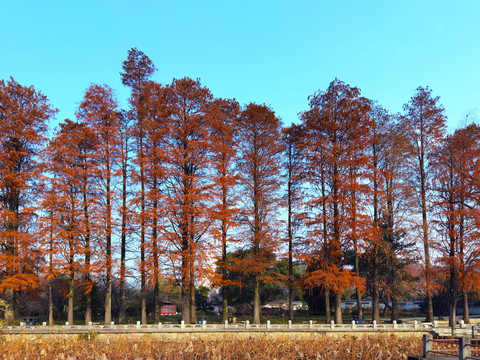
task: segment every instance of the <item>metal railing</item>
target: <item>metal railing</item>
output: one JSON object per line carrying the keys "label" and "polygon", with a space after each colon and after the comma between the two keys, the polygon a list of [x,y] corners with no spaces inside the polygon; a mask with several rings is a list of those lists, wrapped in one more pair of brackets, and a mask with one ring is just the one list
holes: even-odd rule
{"label": "metal railing", "polygon": [[[458,360],[480,360],[480,355],[474,356],[472,354],[472,348],[480,348],[480,345],[472,342],[470,337],[461,337],[450,339],[434,339],[431,334],[424,334],[423,337],[423,357],[427,358],[433,355],[458,356]],[[447,344],[455,346],[453,349],[434,349],[434,343],[441,344]]]}

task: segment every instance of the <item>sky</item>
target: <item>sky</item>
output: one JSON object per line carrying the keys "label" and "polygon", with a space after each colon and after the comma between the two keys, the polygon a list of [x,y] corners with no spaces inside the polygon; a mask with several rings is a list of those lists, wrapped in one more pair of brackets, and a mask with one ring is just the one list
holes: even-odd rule
{"label": "sky", "polygon": [[308,109],[308,96],[324,89],[336,78],[361,89],[363,96],[375,100],[392,113],[400,112],[419,86],[429,86],[445,108],[450,130],[463,125],[466,113],[473,120],[480,105],[480,0],[322,1],[245,0],[241,1],[148,1],[100,0],[66,1],[0,0],[0,79],[8,80],[11,76],[22,85],[33,86],[47,96],[53,106],[59,110],[53,125],[66,118],[74,119],[76,109],[90,83],[106,84],[115,89],[120,106],[127,108],[129,92],[121,83],[119,72],[130,48],[135,47],[144,52],[153,62],[158,70],[151,78],[164,84],[183,77],[199,78],[215,97],[234,98],[242,105],[252,102],[269,104],[286,125],[298,121],[298,113]]}

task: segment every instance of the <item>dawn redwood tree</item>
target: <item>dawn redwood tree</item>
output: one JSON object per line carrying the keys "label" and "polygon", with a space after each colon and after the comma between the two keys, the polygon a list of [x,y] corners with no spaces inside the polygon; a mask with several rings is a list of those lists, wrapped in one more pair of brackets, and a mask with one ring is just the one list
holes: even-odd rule
{"label": "dawn redwood tree", "polygon": [[461,291],[463,292],[463,304],[464,309],[463,318],[466,323],[470,323],[468,304],[468,292],[479,292],[480,266],[478,259],[480,256],[480,237],[478,221],[480,215],[479,208],[480,202],[479,200],[480,188],[478,179],[480,178],[480,145],[480,127],[476,124],[472,124],[462,129],[457,130],[454,135],[456,146],[460,160],[457,165],[457,170],[459,173],[459,194],[460,218],[459,232],[460,280]]}
{"label": "dawn redwood tree", "polygon": [[[315,231],[310,250],[316,255],[309,260],[315,264],[307,275],[305,282],[310,287],[323,287],[335,293],[335,323],[342,323],[341,308],[341,297],[345,289],[353,284],[363,292],[363,279],[345,267],[344,250],[355,244],[351,231],[353,225],[358,226],[358,230],[363,226],[358,220],[357,209],[352,206],[351,197],[363,179],[367,178],[366,174],[360,173],[368,161],[365,155],[370,145],[370,137],[372,122],[370,116],[370,100],[360,96],[360,90],[335,79],[326,91],[319,91],[310,98],[310,109],[302,114],[303,125],[305,130],[304,143],[307,166],[307,181],[311,184],[313,189],[322,190],[311,195],[310,206],[314,211],[319,204],[324,206],[323,216],[315,217],[310,221],[312,227],[318,229],[323,227],[324,241],[318,241],[319,232]],[[352,178],[352,169],[356,171]]]}
{"label": "dawn redwood tree", "polygon": [[170,246],[169,256],[176,267],[175,271],[181,279],[182,319],[187,323],[196,323],[195,292],[195,277],[208,269],[208,259],[207,244],[203,239],[209,225],[209,202],[212,197],[209,177],[210,161],[209,157],[210,147],[210,128],[207,116],[208,106],[212,99],[212,95],[206,87],[202,87],[199,81],[188,78],[174,80],[171,85],[167,87],[169,102],[169,115],[168,120],[169,132],[165,139],[163,151],[166,171],[163,211],[169,223],[165,225],[164,235]]}
{"label": "dawn redwood tree", "polygon": [[[448,290],[450,305],[449,323],[452,327],[456,322],[456,305],[460,294],[470,290],[468,283],[478,266],[480,251],[478,240],[478,232],[475,222],[478,215],[478,210],[474,200],[476,191],[475,182],[468,179],[475,179],[475,169],[479,159],[479,151],[478,142],[480,133],[477,125],[472,125],[467,128],[458,130],[444,139],[442,147],[438,149],[432,157],[432,166],[434,174],[433,183],[433,188],[435,196],[435,209],[437,230],[440,234],[440,239],[434,244],[441,255],[440,260],[446,270],[448,282]],[[468,312],[468,303],[464,311]]]}
{"label": "dawn redwood tree", "polygon": [[211,102],[208,109],[211,131],[211,150],[213,175],[212,173],[214,204],[211,215],[215,223],[211,230],[213,237],[220,245],[220,253],[218,259],[220,277],[214,280],[215,284],[222,287],[222,322],[227,321],[228,317],[228,287],[231,283],[228,277],[227,246],[233,240],[229,234],[229,230],[236,225],[235,218],[239,215],[237,190],[238,183],[238,176],[235,166],[237,155],[237,143],[239,139],[239,134],[237,130],[237,120],[240,109],[237,101],[225,99],[216,99]]}
{"label": "dawn redwood tree", "polygon": [[35,200],[37,199],[37,187],[41,172],[39,153],[45,145],[47,126],[46,124],[56,111],[50,105],[47,98],[32,87],[24,87],[11,78],[9,81],[0,80],[0,292],[7,305],[4,314],[6,323],[12,323],[16,315],[16,299],[18,292],[38,286],[39,280],[37,273],[37,267],[40,261],[38,254],[35,237],[27,233],[34,211]]}
{"label": "dawn redwood tree", "polygon": [[112,236],[114,224],[113,207],[116,200],[115,191],[119,170],[117,165],[121,160],[120,115],[117,109],[117,103],[111,88],[105,85],[101,86],[94,84],[89,87],[86,92],[77,112],[77,116],[85,125],[89,127],[95,136],[97,145],[95,154],[96,160],[96,165],[94,169],[97,192],[97,203],[96,215],[99,226],[99,236],[105,240],[101,242],[103,263],[106,274],[105,323],[109,324],[112,319],[111,313],[112,299],[113,262],[112,251]]}
{"label": "dawn redwood tree", "polygon": [[130,233],[129,229],[130,223],[130,213],[128,207],[128,203],[130,187],[131,157],[131,136],[131,119],[128,113],[122,112],[120,118],[121,163],[121,208],[120,212],[121,218],[121,234],[120,257],[119,291],[119,323],[123,323],[125,320],[125,304],[126,300],[125,291],[127,269],[126,265],[127,245],[127,237]]}
{"label": "dawn redwood tree", "polygon": [[285,196],[287,211],[287,224],[288,262],[288,276],[287,280],[288,292],[288,303],[289,319],[293,321],[294,311],[293,306],[294,284],[295,280],[293,271],[294,241],[297,235],[303,217],[301,212],[302,202],[302,189],[303,155],[300,144],[302,133],[302,128],[296,125],[292,125],[283,129],[284,155],[284,169],[287,189]]}
{"label": "dawn redwood tree", "polygon": [[253,321],[256,325],[260,323],[261,313],[260,285],[263,280],[267,280],[265,273],[268,268],[272,266],[272,258],[270,254],[274,253],[279,249],[278,223],[276,217],[278,207],[281,201],[279,191],[281,184],[281,161],[282,149],[281,122],[270,108],[265,105],[259,105],[250,103],[242,111],[239,118],[239,130],[242,135],[242,140],[239,145],[240,154],[238,165],[242,186],[243,218],[246,228],[246,235],[252,251],[251,255],[242,260],[241,267],[253,277],[255,285],[254,294],[254,316]]}
{"label": "dawn redwood tree", "polygon": [[[60,215],[61,207],[59,206],[58,199],[54,185],[57,182],[55,178],[44,177],[45,184],[42,193],[42,197],[41,206],[44,214],[37,219],[39,235],[41,239],[41,247],[46,258],[46,263],[43,267],[43,272],[48,288],[48,318],[49,326],[54,326],[54,321],[53,287],[55,278],[60,275],[61,265],[59,259],[59,255],[61,251],[61,245],[59,233],[60,225]],[[44,163],[49,160],[44,158]]]}
{"label": "dawn redwood tree", "polygon": [[166,137],[169,129],[167,120],[170,114],[168,104],[168,92],[165,87],[157,83],[151,81],[146,83],[142,91],[142,97],[145,99],[144,104],[145,112],[145,156],[147,164],[145,172],[146,182],[146,193],[147,197],[146,212],[151,229],[151,241],[148,247],[149,251],[149,255],[147,263],[147,273],[152,274],[151,279],[153,285],[154,295],[154,314],[156,323],[159,319],[161,278],[160,277],[160,256],[165,254],[160,237],[163,231],[163,225],[162,196],[161,192],[164,187],[165,177],[165,162],[163,149],[166,142]]}
{"label": "dawn redwood tree", "polygon": [[78,257],[81,252],[81,239],[83,231],[81,217],[83,210],[83,204],[80,196],[82,183],[79,176],[80,164],[80,157],[79,146],[82,136],[82,125],[67,119],[60,126],[59,131],[50,142],[47,152],[49,158],[48,169],[52,177],[52,197],[50,201],[55,201],[58,214],[58,238],[61,243],[59,252],[60,264],[63,268],[62,273],[68,277],[68,321],[73,325],[74,315],[74,295],[76,274],[79,270]]}
{"label": "dawn redwood tree", "polygon": [[139,202],[140,210],[139,218],[140,232],[140,266],[141,288],[141,312],[142,324],[147,324],[146,295],[146,279],[145,256],[146,233],[147,227],[146,223],[147,219],[146,211],[145,184],[146,180],[145,173],[145,151],[144,144],[146,133],[145,135],[144,105],[145,99],[141,97],[142,90],[145,84],[156,69],[154,65],[148,57],[142,52],[133,47],[128,53],[128,58],[123,63],[121,76],[123,84],[131,88],[131,93],[130,102],[132,107],[131,111],[134,122],[132,133],[136,141],[136,157],[135,162],[138,168],[138,174],[135,179],[140,186]]}
{"label": "dawn redwood tree", "polygon": [[428,223],[429,207],[430,183],[432,175],[432,169],[430,165],[431,156],[434,154],[444,136],[446,125],[446,117],[444,114],[444,109],[439,103],[439,97],[433,97],[431,89],[422,87],[418,87],[413,97],[404,106],[405,115],[403,125],[406,131],[407,140],[412,150],[412,154],[410,168],[420,206],[422,221],[421,229],[424,251],[425,286],[427,306],[427,321],[433,321],[433,308],[432,297],[434,290],[434,284],[430,255],[429,222]]}
{"label": "dawn redwood tree", "polygon": [[71,139],[71,145],[76,151],[78,158],[77,176],[79,176],[82,207],[82,226],[81,233],[83,254],[84,258],[81,270],[83,275],[82,284],[82,288],[85,298],[85,312],[84,319],[86,324],[92,321],[92,291],[93,285],[92,274],[97,272],[98,265],[93,259],[92,255],[96,255],[96,241],[94,241],[96,232],[92,222],[92,215],[95,211],[96,207],[97,193],[95,183],[96,146],[98,141],[93,132],[89,127],[82,123],[76,123],[76,129],[77,135]]}

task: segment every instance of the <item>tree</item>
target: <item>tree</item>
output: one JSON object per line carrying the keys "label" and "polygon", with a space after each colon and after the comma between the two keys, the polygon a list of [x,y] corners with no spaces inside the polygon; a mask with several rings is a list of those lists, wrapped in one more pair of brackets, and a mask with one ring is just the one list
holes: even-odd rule
{"label": "tree", "polygon": [[439,145],[444,135],[446,118],[444,114],[444,109],[439,103],[439,97],[433,97],[431,89],[428,88],[418,87],[414,96],[404,106],[405,116],[403,124],[406,131],[407,140],[411,147],[413,155],[411,159],[410,168],[419,202],[422,219],[421,231],[424,249],[425,285],[427,308],[427,321],[433,321],[433,312],[432,295],[434,291],[434,283],[432,277],[432,273],[430,255],[430,248],[428,214],[429,204],[428,199],[430,192],[430,182],[432,174],[432,169],[430,165],[431,158]]}
{"label": "tree", "polygon": [[118,174],[117,164],[121,159],[121,139],[119,138],[120,120],[116,101],[113,95],[113,90],[105,85],[91,85],[87,90],[78,110],[77,115],[85,124],[91,128],[97,140],[96,153],[97,160],[95,174],[98,192],[98,199],[97,214],[99,222],[100,236],[105,239],[105,244],[102,248],[104,252],[106,278],[105,323],[109,324],[112,318],[111,314],[112,294],[112,234],[114,225],[113,220],[113,206],[115,199],[115,187]]}
{"label": "tree", "polygon": [[166,176],[165,171],[164,147],[169,128],[167,121],[170,114],[168,104],[168,93],[165,87],[155,82],[147,82],[142,91],[142,97],[146,100],[144,101],[145,113],[145,155],[147,162],[145,173],[146,180],[147,208],[146,212],[149,219],[151,219],[151,242],[150,246],[151,252],[150,266],[146,266],[148,271],[153,274],[152,279],[154,291],[154,309],[155,321],[159,321],[160,297],[159,293],[161,282],[159,270],[159,263],[160,255],[165,253],[160,247],[160,241],[159,236],[163,229],[161,222],[163,216],[161,191],[164,186]]}
{"label": "tree", "polygon": [[187,323],[196,323],[195,296],[195,276],[202,276],[202,271],[208,271],[208,265],[201,262],[208,259],[207,244],[203,238],[209,227],[209,213],[211,193],[211,185],[208,180],[210,164],[210,129],[207,117],[207,112],[212,96],[209,90],[201,85],[199,81],[188,78],[174,80],[167,90],[169,101],[168,134],[165,138],[163,153],[166,172],[165,186],[163,190],[164,203],[163,207],[164,215],[170,224],[165,224],[164,235],[170,246],[169,256],[175,267],[174,271],[178,274],[181,280],[182,296],[182,319]]}
{"label": "tree", "polygon": [[[456,306],[460,293],[469,291],[468,280],[469,274],[474,273],[479,263],[478,231],[475,225],[475,220],[477,216],[477,211],[475,201],[475,181],[468,180],[476,178],[474,174],[479,154],[478,141],[480,133],[477,125],[472,125],[464,129],[460,129],[445,138],[442,145],[434,154],[431,161],[434,175],[432,183],[435,197],[436,219],[436,226],[441,238],[434,244],[441,254],[441,264],[443,264],[447,274],[450,311],[449,322],[452,327],[456,322]],[[467,307],[464,311],[468,311],[468,302]]]}
{"label": "tree", "polygon": [[8,82],[0,80],[0,220],[0,289],[7,304],[4,315],[7,323],[12,323],[15,317],[16,307],[16,296],[19,291],[38,286],[39,280],[36,269],[40,262],[39,254],[36,248],[35,238],[28,234],[30,223],[34,214],[34,206],[37,195],[36,191],[41,168],[38,155],[45,143],[45,137],[47,129],[46,123],[53,116],[55,112],[44,95],[38,92],[32,87],[24,87],[11,78]]}
{"label": "tree", "polygon": [[233,100],[215,99],[210,105],[208,110],[211,124],[211,148],[213,172],[212,176],[213,186],[214,204],[212,208],[212,216],[216,224],[213,226],[211,231],[214,238],[220,245],[220,254],[218,258],[218,262],[220,266],[219,278],[215,279],[214,284],[222,287],[222,321],[227,321],[228,317],[228,285],[231,283],[227,277],[228,268],[227,257],[227,247],[228,243],[233,241],[229,234],[229,230],[236,225],[235,218],[239,215],[239,210],[237,206],[238,201],[238,197],[235,191],[238,185],[238,174],[236,173],[235,164],[237,157],[237,148],[236,144],[239,140],[239,134],[237,130],[237,120],[239,112],[239,106],[237,102]]}
{"label": "tree", "polygon": [[130,87],[132,92],[130,100],[132,108],[132,115],[135,120],[133,131],[133,135],[136,140],[136,163],[139,169],[138,173],[137,181],[140,185],[140,212],[139,216],[140,228],[140,266],[141,288],[141,296],[142,308],[141,310],[142,324],[147,324],[146,297],[146,274],[145,263],[146,223],[145,190],[145,151],[144,147],[145,133],[145,125],[143,107],[145,99],[142,98],[141,93],[144,86],[147,81],[156,69],[150,59],[142,52],[134,48],[129,50],[127,60],[123,62],[123,74],[121,72],[122,84]]}
{"label": "tree", "polygon": [[121,197],[122,201],[121,206],[121,241],[120,258],[119,291],[119,323],[123,323],[125,320],[125,298],[126,276],[127,270],[126,265],[127,243],[127,237],[129,234],[129,221],[128,201],[130,176],[131,148],[131,120],[129,115],[123,112],[120,118],[121,159],[121,172],[122,180]]}
{"label": "tree", "polygon": [[294,255],[294,240],[297,234],[301,221],[302,215],[299,209],[302,206],[301,201],[302,196],[301,189],[303,165],[303,155],[299,143],[302,135],[300,126],[293,125],[283,130],[284,154],[284,165],[287,189],[286,194],[287,218],[288,265],[288,276],[287,280],[288,288],[288,297],[289,319],[293,321],[293,316],[294,312],[293,308],[294,286],[295,279],[293,271],[294,269],[293,259]]}
{"label": "tree", "polygon": [[[341,295],[348,286],[354,285],[363,292],[363,281],[359,276],[344,267],[344,249],[354,245],[357,237],[356,230],[363,226],[358,221],[358,210],[355,205],[362,205],[355,200],[358,187],[367,176],[363,172],[368,160],[366,153],[370,143],[370,128],[372,124],[369,114],[370,110],[370,101],[360,95],[360,89],[348,86],[336,78],[325,92],[318,92],[310,98],[310,109],[302,114],[303,125],[305,129],[304,143],[307,165],[307,180],[317,192],[309,201],[310,208],[316,210],[319,205],[323,208],[322,214],[309,221],[314,229],[311,246],[312,253],[310,271],[307,275],[306,284],[315,287],[321,286],[335,293],[335,322],[341,324]],[[319,235],[323,237],[323,243],[318,240]],[[366,233],[368,229],[360,229]]]}
{"label": "tree", "polygon": [[270,108],[264,105],[259,105],[250,103],[242,112],[239,119],[239,130],[242,134],[244,140],[239,144],[240,154],[238,165],[243,186],[243,209],[242,213],[246,229],[247,242],[252,249],[252,255],[242,261],[246,264],[244,268],[253,276],[255,285],[254,298],[254,323],[259,324],[261,314],[260,287],[261,281],[268,278],[263,272],[272,264],[271,259],[267,254],[274,253],[279,247],[277,230],[278,226],[276,220],[276,210],[280,202],[278,190],[280,183],[282,146],[281,141],[281,122]]}
{"label": "tree", "polygon": [[78,256],[81,251],[81,239],[83,232],[81,217],[83,209],[82,202],[80,198],[82,183],[79,175],[81,158],[79,146],[83,139],[83,125],[66,119],[60,126],[60,130],[51,141],[47,150],[49,157],[49,171],[52,175],[52,187],[53,193],[50,201],[55,201],[58,214],[58,236],[61,241],[59,252],[60,264],[63,268],[62,273],[68,277],[68,321],[73,325],[74,315],[74,303],[75,281],[76,274],[79,269]]}

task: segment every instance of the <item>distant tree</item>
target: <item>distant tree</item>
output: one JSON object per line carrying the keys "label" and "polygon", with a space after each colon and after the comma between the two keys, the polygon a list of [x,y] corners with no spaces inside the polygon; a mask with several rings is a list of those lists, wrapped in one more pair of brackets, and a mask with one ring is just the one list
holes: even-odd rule
{"label": "distant tree", "polygon": [[129,218],[130,212],[128,208],[128,203],[130,187],[131,163],[131,142],[132,138],[131,131],[131,117],[126,113],[122,113],[120,117],[121,160],[121,175],[122,179],[121,192],[121,237],[119,287],[119,323],[123,323],[125,320],[126,273],[127,274],[126,260],[127,250],[127,237],[130,233],[129,229],[130,223]]}
{"label": "distant tree", "polygon": [[112,299],[113,262],[112,245],[113,229],[114,225],[113,208],[116,198],[116,181],[120,170],[117,165],[121,160],[121,140],[119,136],[120,122],[116,99],[111,88],[105,85],[91,85],[87,90],[78,110],[77,115],[86,125],[90,127],[97,141],[95,175],[98,192],[96,215],[98,220],[99,237],[103,238],[102,247],[104,254],[104,270],[106,274],[105,323],[109,324],[112,319],[111,309]]}
{"label": "distant tree", "polygon": [[434,245],[441,255],[441,262],[446,270],[448,283],[449,311],[450,327],[456,323],[456,305],[460,294],[468,289],[466,282],[468,273],[474,273],[480,262],[480,248],[478,244],[478,230],[474,224],[478,211],[472,195],[476,192],[473,182],[469,181],[472,177],[479,154],[478,143],[480,132],[476,124],[464,129],[460,129],[445,138],[441,147],[433,154],[431,162],[434,174],[432,190],[435,196],[436,220],[437,229],[441,238]]}
{"label": "distant tree", "polygon": [[11,78],[8,82],[0,79],[0,261],[0,291],[6,303],[4,314],[6,323],[12,323],[16,315],[17,292],[40,285],[37,269],[40,263],[41,255],[38,250],[35,239],[29,232],[32,218],[34,214],[34,206],[38,195],[36,190],[41,171],[39,153],[44,146],[46,138],[47,122],[55,112],[44,95],[38,92],[32,87],[24,87]]}
{"label": "distant tree", "polygon": [[293,320],[294,311],[293,307],[294,287],[295,283],[294,272],[294,241],[298,234],[299,228],[302,222],[303,213],[301,213],[302,203],[302,191],[301,186],[302,182],[303,162],[303,156],[301,148],[299,144],[301,140],[302,132],[302,127],[295,125],[283,129],[284,155],[284,168],[287,188],[286,191],[287,224],[288,260],[288,275],[287,279],[288,289],[288,297],[289,319]]}
{"label": "distant tree", "polygon": [[68,278],[68,321],[73,325],[74,315],[75,281],[76,275],[80,268],[78,257],[82,251],[81,242],[83,231],[81,217],[83,210],[83,204],[80,197],[82,186],[82,180],[79,176],[81,159],[80,150],[80,145],[83,139],[83,125],[67,119],[60,126],[59,131],[51,141],[47,150],[49,157],[49,171],[52,175],[53,182],[52,187],[53,193],[49,200],[55,202],[58,213],[58,236],[61,241],[61,246],[59,250],[60,262],[62,269],[62,274]]}
{"label": "distant tree", "polygon": [[158,83],[152,82],[147,82],[142,91],[142,96],[145,100],[144,104],[145,110],[145,155],[147,164],[145,172],[146,181],[147,207],[146,211],[151,229],[150,258],[148,262],[147,271],[153,275],[151,278],[153,284],[154,294],[154,311],[155,321],[159,321],[160,297],[160,291],[161,280],[159,270],[160,256],[165,254],[164,249],[160,247],[160,234],[163,228],[161,221],[163,217],[161,192],[164,188],[164,184],[166,180],[166,170],[164,165],[166,162],[164,149],[167,142],[167,136],[169,132],[168,119],[170,115],[168,95],[167,89]]}
{"label": "distant tree", "polygon": [[276,219],[276,210],[280,202],[280,195],[278,191],[280,184],[282,143],[281,142],[281,122],[270,108],[264,105],[259,105],[250,103],[242,112],[239,121],[239,130],[242,134],[243,140],[239,145],[240,149],[240,157],[238,163],[239,170],[243,187],[243,214],[248,245],[252,250],[251,256],[242,260],[244,269],[253,276],[255,285],[254,298],[254,323],[259,324],[261,315],[260,283],[267,277],[263,273],[272,263],[272,258],[266,255],[276,252],[279,246],[278,227]]}
{"label": "distant tree", "polygon": [[413,97],[404,106],[405,115],[403,123],[405,130],[406,138],[411,147],[413,155],[411,158],[410,168],[420,207],[422,219],[421,229],[424,249],[425,279],[425,284],[427,307],[427,321],[433,321],[433,315],[432,294],[434,291],[434,282],[431,268],[428,211],[430,205],[428,200],[431,194],[430,185],[432,174],[432,169],[430,162],[432,156],[440,144],[445,132],[446,126],[446,118],[443,107],[439,103],[439,97],[433,97],[431,89],[427,88],[419,87]]}
{"label": "distant tree", "polygon": [[163,191],[163,212],[168,221],[163,232],[165,238],[169,245],[169,256],[175,271],[181,280],[182,296],[182,319],[187,323],[196,323],[195,296],[195,278],[208,269],[206,262],[210,253],[207,249],[209,244],[204,241],[204,235],[208,231],[211,193],[211,185],[208,180],[210,165],[210,129],[207,117],[208,106],[212,98],[211,92],[198,81],[187,78],[175,80],[167,89],[169,101],[168,133],[165,137],[165,142],[163,147],[165,167],[168,171]]}
{"label": "distant tree", "polygon": [[[313,229],[310,261],[320,268],[309,266],[310,271],[307,275],[306,284],[312,287],[322,287],[335,293],[335,323],[342,323],[341,308],[341,297],[345,289],[350,286],[356,286],[359,292],[364,291],[363,279],[344,267],[344,249],[358,245],[357,232],[367,232],[366,225],[359,221],[360,208],[364,203],[355,198],[362,193],[359,189],[368,176],[364,173],[368,160],[367,153],[371,140],[370,136],[372,123],[369,115],[370,109],[370,101],[360,95],[360,90],[335,79],[324,93],[320,91],[310,98],[310,109],[302,114],[303,125],[305,129],[304,143],[307,165],[307,180],[317,192],[309,199],[311,209],[316,210],[319,205],[322,209],[321,215],[310,220]],[[318,241],[319,237],[324,243]]]}
{"label": "distant tree", "polygon": [[132,115],[135,120],[133,131],[133,135],[136,140],[136,157],[135,161],[138,168],[138,175],[136,179],[140,186],[140,211],[139,215],[140,229],[140,266],[141,288],[141,312],[142,324],[147,324],[146,297],[146,280],[145,257],[146,231],[146,220],[145,177],[145,152],[144,143],[146,134],[145,133],[144,105],[145,99],[141,96],[142,90],[149,79],[156,69],[150,59],[142,52],[133,47],[128,53],[128,58],[123,63],[122,67],[124,72],[120,74],[122,79],[122,84],[131,88],[131,96],[130,101],[132,108]]}
{"label": "distant tree", "polygon": [[234,100],[216,99],[211,102],[208,110],[211,129],[211,144],[213,193],[214,199],[211,215],[215,222],[210,231],[217,242],[221,245],[218,259],[220,266],[219,277],[214,279],[215,285],[222,287],[222,321],[226,321],[228,317],[228,286],[230,282],[226,275],[228,271],[226,259],[228,243],[233,241],[228,230],[237,225],[235,219],[239,214],[237,189],[239,184],[239,178],[235,166],[237,158],[237,144],[240,140],[240,135],[237,128],[237,119],[240,111],[238,103]]}

